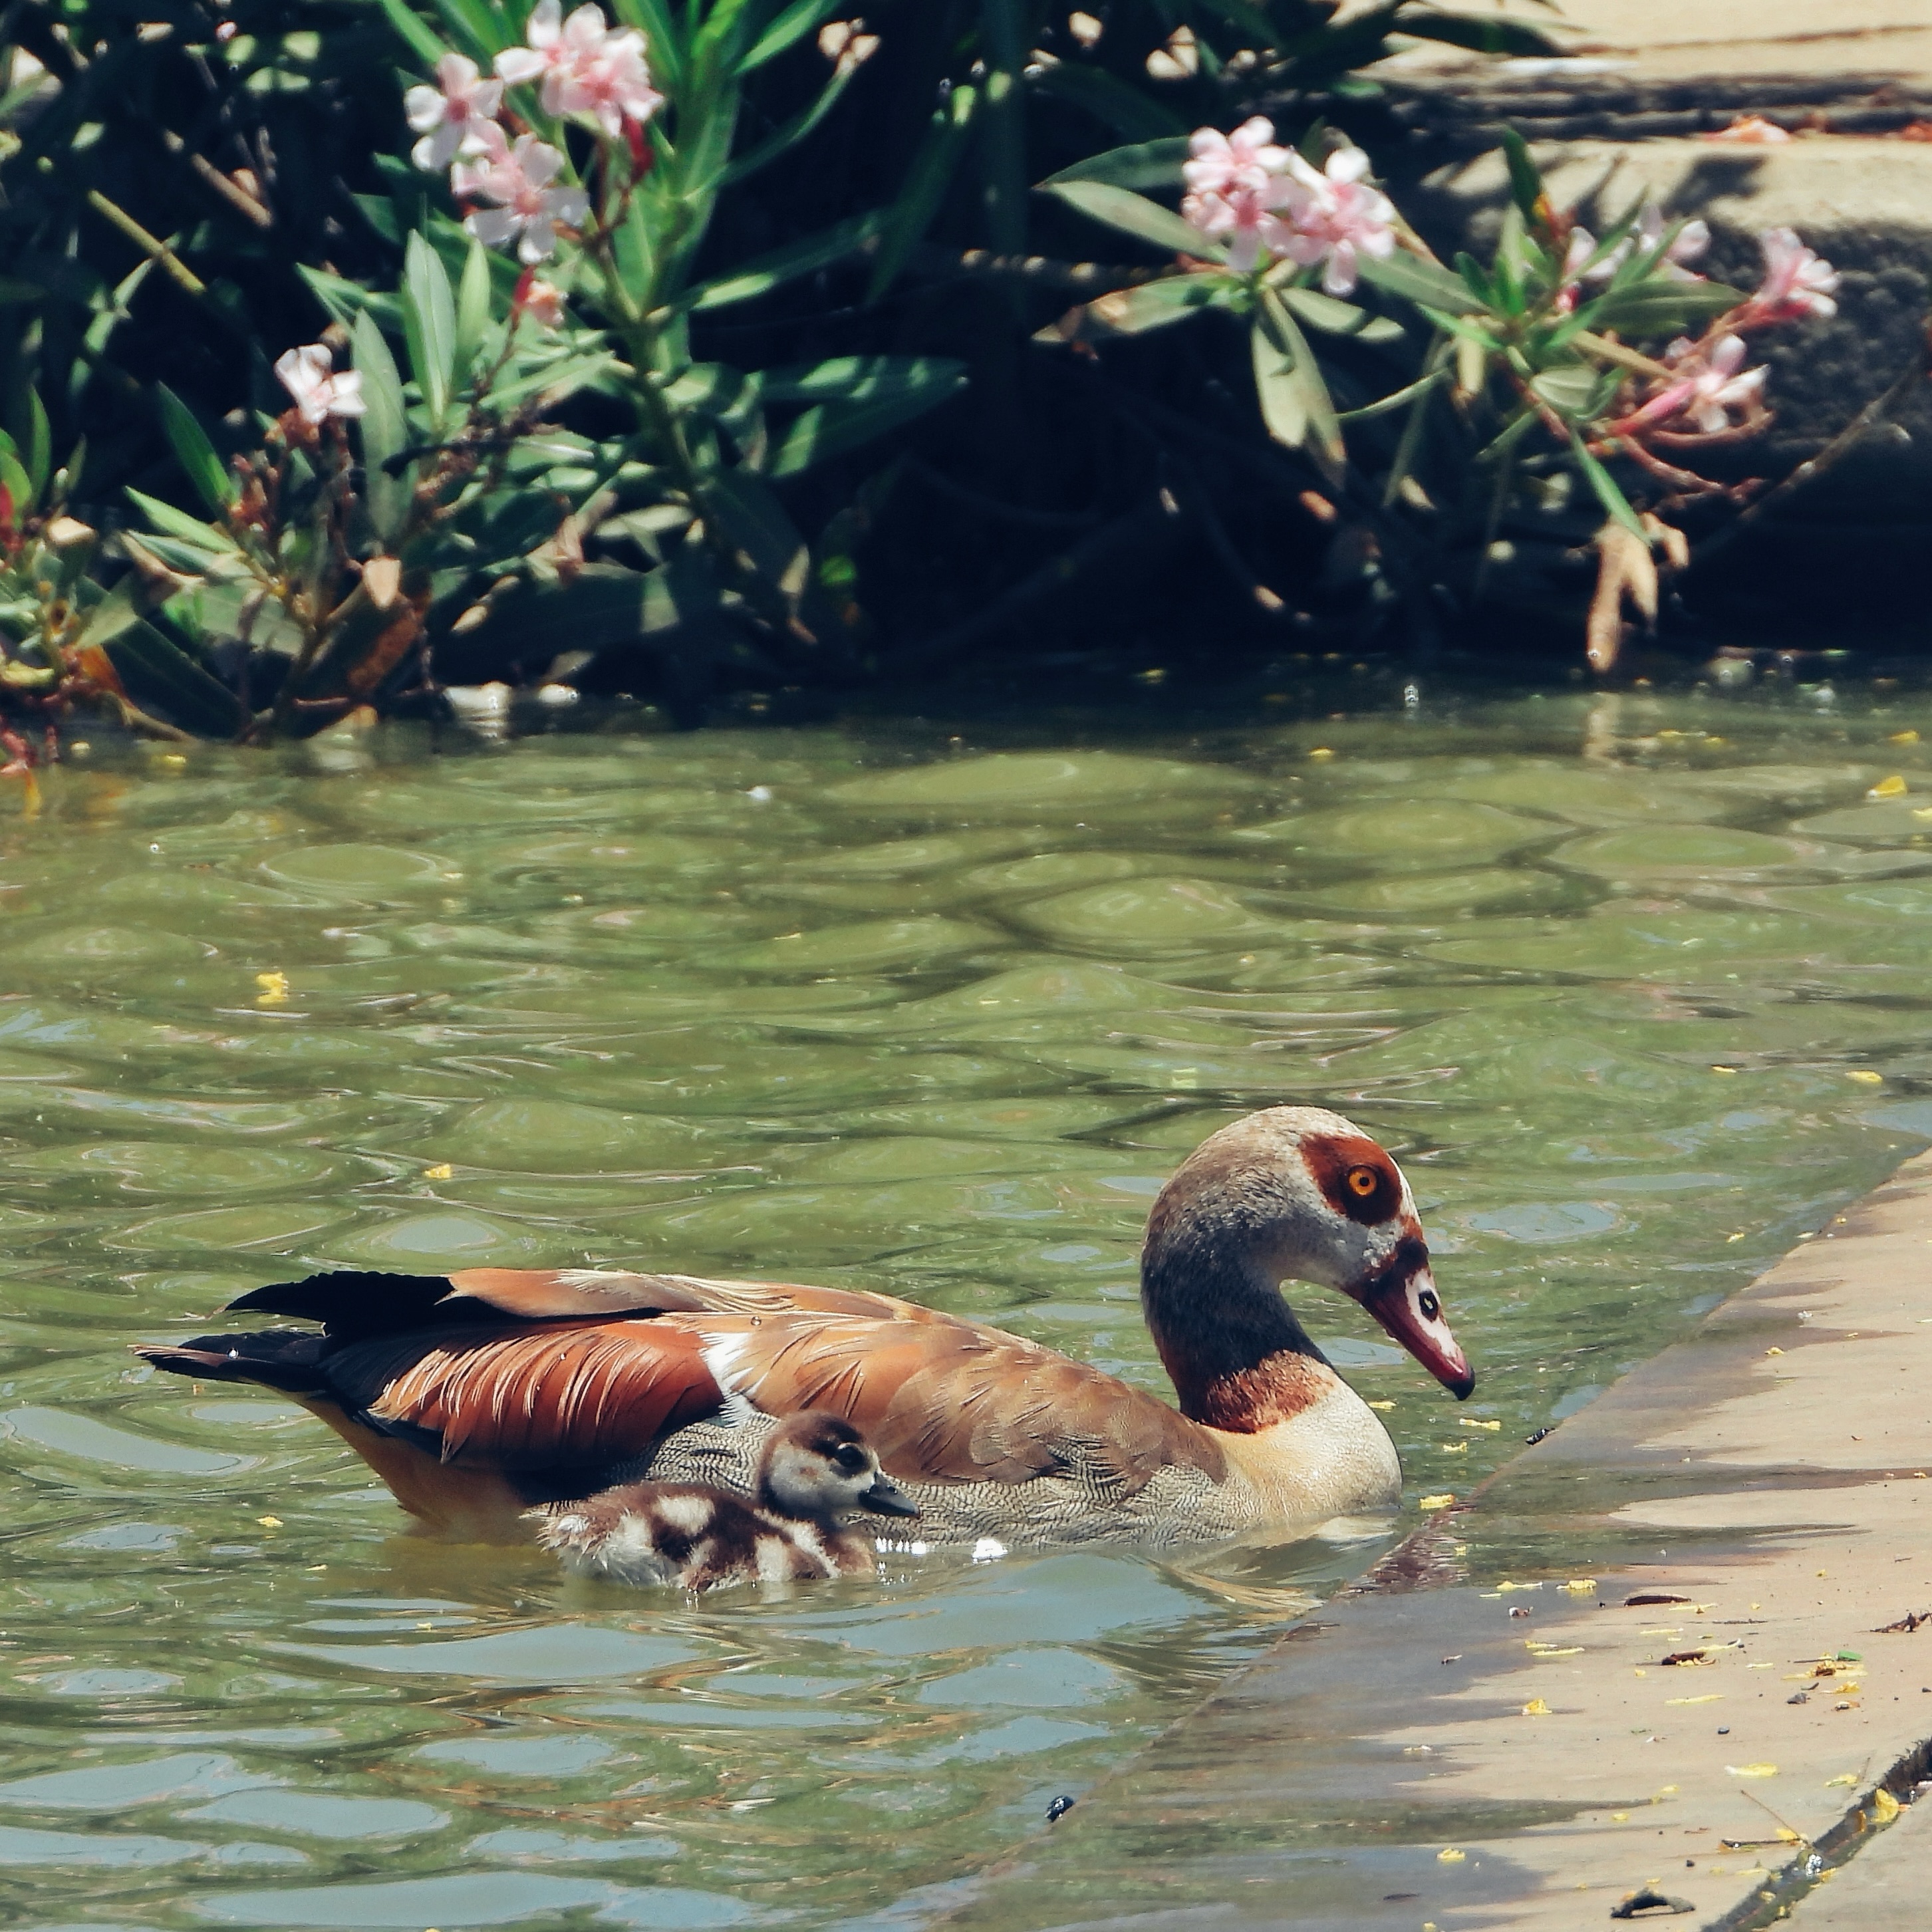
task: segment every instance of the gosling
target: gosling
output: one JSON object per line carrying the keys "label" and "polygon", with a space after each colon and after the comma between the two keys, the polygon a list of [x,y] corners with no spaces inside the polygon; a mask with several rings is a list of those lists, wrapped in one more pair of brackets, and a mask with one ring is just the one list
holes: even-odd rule
{"label": "gosling", "polygon": [[674,1585],[693,1593],[741,1584],[872,1574],[876,1567],[868,1538],[841,1522],[854,1508],[896,1516],[916,1516],[918,1506],[881,1471],[877,1456],[846,1420],[824,1412],[802,1412],[786,1418],[771,1432],[760,1454],[754,1498],[750,1501],[708,1486],[642,1482],[614,1487],[586,1498],[532,1512],[543,1546],[560,1554],[571,1571],[635,1585]]}

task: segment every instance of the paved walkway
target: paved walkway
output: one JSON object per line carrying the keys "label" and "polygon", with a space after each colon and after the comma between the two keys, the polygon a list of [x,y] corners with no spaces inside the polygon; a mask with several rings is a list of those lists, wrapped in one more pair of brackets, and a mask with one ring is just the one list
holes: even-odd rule
{"label": "paved walkway", "polygon": [[1690,1906],[1689,1924],[1742,1928],[1804,1892],[1813,1848],[1844,1870],[1796,1905],[1802,1932],[1888,1932],[1911,1870],[1924,1870],[1932,1814],[1892,1815],[1874,1788],[1892,1774],[1907,1798],[1932,1731],[1932,1625],[1887,1630],[1932,1608],[1932,1156],[1923,1157],[1725,1305],[1694,1335],[1632,1373],[1399,1552],[1374,1588],[1330,1604],[977,1888],[944,1922],[964,1932],[1127,1926],[1142,1932],[1240,1932],[1246,1928],[1577,1932],[1646,1886]]}

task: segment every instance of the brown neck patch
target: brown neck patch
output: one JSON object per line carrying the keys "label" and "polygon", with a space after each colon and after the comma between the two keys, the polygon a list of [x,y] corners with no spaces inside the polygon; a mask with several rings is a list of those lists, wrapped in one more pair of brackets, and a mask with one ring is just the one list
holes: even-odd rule
{"label": "brown neck patch", "polygon": [[1192,1388],[1177,1387],[1183,1413],[1208,1426],[1232,1433],[1254,1433],[1289,1420],[1321,1400],[1334,1387],[1336,1379],[1332,1370],[1316,1357],[1294,1350],[1272,1354],[1252,1366],[1222,1372]]}

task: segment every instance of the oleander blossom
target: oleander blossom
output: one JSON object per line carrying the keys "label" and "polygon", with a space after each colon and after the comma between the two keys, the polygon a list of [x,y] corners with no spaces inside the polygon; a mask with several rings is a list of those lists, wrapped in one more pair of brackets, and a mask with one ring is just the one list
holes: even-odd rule
{"label": "oleander blossom", "polygon": [[[1664,240],[1666,222],[1660,207],[1652,202],[1645,204],[1630,233],[1595,260],[1598,243],[1590,231],[1579,224],[1570,230],[1557,302],[1559,312],[1568,313],[1576,304],[1582,284],[1608,283],[1634,252],[1650,256]],[[1708,224],[1700,218],[1685,222],[1655,262],[1652,272],[1679,282],[1702,280],[1688,265],[1702,258],[1708,248],[1711,236]]]}
{"label": "oleander blossom", "polygon": [[561,16],[560,0],[539,0],[526,25],[526,46],[505,50],[496,58],[496,71],[502,81],[513,84],[540,80],[540,99],[547,113],[587,118],[614,139],[622,134],[627,122],[640,127],[649,121],[664,98],[651,85],[644,37],[635,31],[610,32],[601,8],[593,4],[579,6],[566,19]]}
{"label": "oleander blossom", "polygon": [[424,137],[412,147],[410,157],[416,166],[428,172],[440,172],[460,155],[482,152],[484,142],[479,129],[493,121],[500,104],[504,84],[500,80],[484,80],[473,62],[452,52],[440,57],[435,68],[437,86],[418,85],[408,89],[404,96],[405,115],[410,128]]}
{"label": "oleander blossom", "polygon": [[519,259],[528,265],[549,260],[556,252],[558,230],[580,225],[588,213],[588,196],[580,188],[549,186],[564,164],[560,151],[526,134],[510,146],[500,126],[488,123],[484,152],[479,159],[458,161],[452,171],[451,190],[460,199],[482,200],[494,205],[471,210],[465,217],[466,231],[488,247],[515,247]]}
{"label": "oleander blossom", "polygon": [[1336,148],[1320,172],[1292,151],[1286,158],[1286,206],[1291,232],[1278,244],[1278,251],[1304,266],[1323,264],[1322,287],[1330,296],[1346,296],[1357,286],[1360,258],[1386,259],[1394,251],[1394,207],[1388,198],[1368,184],[1369,158],[1361,149],[1351,146]]}
{"label": "oleander blossom", "polygon": [[562,326],[566,317],[563,293],[560,288],[526,269],[519,284],[514,302],[517,311],[546,330],[554,331]]}
{"label": "oleander blossom", "polygon": [[1226,243],[1231,265],[1244,272],[1256,266],[1264,242],[1270,245],[1286,232],[1273,212],[1282,189],[1282,176],[1288,152],[1275,143],[1272,123],[1257,116],[1226,136],[1212,128],[1199,129],[1190,140],[1190,158],[1182,169],[1186,190],[1180,207],[1183,217],[1208,241]]}
{"label": "oleander blossom", "polygon": [[273,364],[274,373],[292,398],[295,410],[304,424],[317,428],[329,418],[358,418],[366,412],[366,404],[361,394],[362,376],[356,371],[335,372],[332,352],[326,344],[318,343],[290,349]]}
{"label": "oleander blossom", "polygon": [[1749,415],[1761,406],[1762,393],[1770,372],[1764,365],[1744,370],[1746,345],[1740,335],[1728,332],[1713,343],[1678,338],[1666,350],[1664,359],[1676,377],[1636,412],[1630,425],[1659,428],[1686,419],[1705,434],[1718,434],[1732,427],[1732,410]]}
{"label": "oleander blossom", "polygon": [[1747,304],[1743,320],[1748,325],[1759,326],[1813,317],[1828,318],[1838,313],[1834,295],[1840,279],[1832,265],[1802,243],[1793,230],[1786,227],[1766,230],[1759,236],[1766,266],[1763,281]]}

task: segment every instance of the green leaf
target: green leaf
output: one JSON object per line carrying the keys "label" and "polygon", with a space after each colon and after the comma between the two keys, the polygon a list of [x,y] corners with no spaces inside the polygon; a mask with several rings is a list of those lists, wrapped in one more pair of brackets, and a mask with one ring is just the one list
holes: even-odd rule
{"label": "green leaf", "polygon": [[457,296],[453,360],[458,385],[466,388],[474,374],[476,360],[490,322],[491,276],[488,251],[472,238],[466,256]]}
{"label": "green leaf", "polygon": [[[1581,364],[1544,370],[1530,379],[1529,386],[1536,395],[1567,419],[1586,420],[1595,412],[1594,406],[1604,385],[1604,377],[1599,371]],[[1617,379],[1613,373],[1608,380],[1613,388]]]}
{"label": "green leaf", "polygon": [[1738,305],[1745,298],[1742,291],[1712,282],[1681,282],[1660,277],[1614,290],[1582,307],[1572,319],[1578,326],[1596,333],[1613,328],[1627,339],[1640,340],[1685,332],[1700,322]]}
{"label": "green leaf", "polygon": [[683,304],[698,311],[707,311],[760,297],[785,284],[847,258],[860,251],[880,230],[884,218],[876,212],[848,218],[820,233],[757,258],[735,271],[688,291]]}
{"label": "green leaf", "polygon": [[1407,340],[1407,332],[1389,318],[1374,316],[1361,308],[1312,289],[1289,284],[1279,290],[1281,299],[1298,320],[1322,333],[1360,340],[1376,346]]}
{"label": "green leaf", "polygon": [[1490,54],[1545,58],[1561,54],[1564,50],[1555,40],[1527,24],[1502,18],[1472,18],[1468,15],[1405,9],[1395,23],[1395,30],[1400,34]]}
{"label": "green leaf", "polygon": [[895,387],[856,400],[822,404],[808,409],[791,424],[766,464],[766,474],[776,479],[796,475],[821,461],[854,449],[928,412],[965,388],[968,382],[962,366],[955,364],[946,370],[940,358],[933,358],[934,372],[922,385]]}
{"label": "green leaf", "polygon": [[793,0],[771,22],[737,64],[740,74],[752,72],[784,52],[826,21],[845,0]]}
{"label": "green leaf", "polygon": [[835,68],[832,76],[807,107],[757,146],[731,161],[717,177],[718,187],[729,187],[764,170],[806,139],[830,113],[858,71],[856,66]]}
{"label": "green leaf", "polygon": [[203,523],[168,504],[130,488],[125,494],[154,530],[200,550],[211,558],[233,558],[239,556],[238,547],[225,529]]}
{"label": "green leaf", "polygon": [[1305,450],[1332,481],[1339,481],[1346,453],[1333,403],[1311,349],[1276,291],[1264,289],[1251,333],[1254,374],[1264,422],[1271,436],[1288,447]]}
{"label": "green leaf", "polygon": [[1534,224],[1538,218],[1538,208],[1544,192],[1541,175],[1525,140],[1514,128],[1504,127],[1502,134],[1502,145],[1509,175],[1514,202],[1526,224]]}
{"label": "green leaf", "polygon": [[454,302],[446,272],[437,255],[419,232],[412,232],[406,245],[402,294],[404,329],[413,376],[421,392],[434,434],[441,434],[448,407],[454,375],[456,328]]}
{"label": "green leaf", "polygon": [[178,461],[208,509],[222,516],[239,496],[237,485],[191,411],[164,384],[156,383],[155,390],[164,430]]}
{"label": "green leaf", "polygon": [[154,626],[137,619],[104,640],[106,656],[130,695],[146,707],[158,710],[187,730],[207,739],[227,739],[236,736],[248,722],[248,716],[233,694]]}
{"label": "green leaf", "polygon": [[1573,455],[1598,500],[1609,515],[1647,545],[1650,540],[1636,513],[1610,473],[1588,448],[1574,427],[1569,431]]}
{"label": "green leaf", "polygon": [[15,454],[10,438],[0,436],[0,491],[4,491],[9,501],[9,521],[17,525],[33,508],[34,495],[28,472]]}
{"label": "green leaf", "polygon": [[[1187,125],[1181,117],[1144,91],[1101,68],[1064,61],[1029,76],[1028,86],[1033,94],[1048,95],[1085,112],[1130,141],[1156,147],[1177,145],[1185,158]],[[1144,181],[1119,182],[1117,184],[1132,187],[1169,185],[1179,181],[1178,164]],[[1066,178],[1072,171],[1064,170],[1056,178]],[[1114,178],[1088,174],[1079,178]]]}
{"label": "green leaf", "polygon": [[356,317],[366,308],[388,332],[400,333],[403,326],[401,304],[393,294],[364,290],[356,281],[298,263],[296,271],[331,320],[346,328],[352,327]]}
{"label": "green leaf", "polygon": [[1246,285],[1225,275],[1196,272],[1163,278],[1105,295],[1070,310],[1058,321],[1036,333],[1034,340],[1050,346],[1072,341],[1092,341],[1147,332],[1180,322],[1207,306],[1232,307],[1246,298]]}
{"label": "green leaf", "polygon": [[503,406],[532,394],[544,396],[548,401],[559,402],[611,370],[622,368],[615,358],[601,350],[578,354],[565,354],[520,374],[514,380],[499,383],[490,392],[492,404]]}
{"label": "green leaf", "polygon": [[393,28],[427,68],[431,68],[447,50],[406,0],[379,0],[382,10]]}
{"label": "green leaf", "polygon": [[52,466],[50,425],[46,410],[36,389],[29,387],[26,393],[28,421],[25,461],[36,502],[40,499],[50,478]]}
{"label": "green leaf", "polygon": [[1096,181],[1054,181],[1044,184],[1042,189],[1093,219],[1171,254],[1184,253],[1202,259],[1220,259],[1226,253],[1174,212],[1133,191]]}
{"label": "green leaf", "polygon": [[934,220],[950,187],[978,109],[979,91],[970,85],[955,86],[947,100],[936,110],[898,194],[885,216],[880,232],[880,245],[865,298],[868,304],[877,302],[895,281]]}
{"label": "green leaf", "polygon": [[952,358],[884,356],[851,356],[830,358],[814,364],[776,367],[764,372],[760,382],[764,400],[769,403],[851,402],[878,400],[893,396],[935,391],[937,400],[954,392],[967,365]]}
{"label": "green leaf", "polygon": [[1181,168],[1189,154],[1189,136],[1181,134],[1116,148],[1062,170],[1039,184],[1042,189],[1072,182],[1095,182],[1132,190],[1178,187],[1181,182]]}
{"label": "green leaf", "polygon": [[367,409],[359,423],[365,502],[376,538],[386,549],[395,544],[407,518],[413,485],[413,465],[392,474],[388,464],[409,442],[409,431],[400,378],[388,344],[373,318],[365,313],[358,317],[352,334],[353,364],[362,377],[362,393]]}
{"label": "green leaf", "polygon": [[1384,260],[1364,255],[1358,257],[1359,278],[1374,286],[1416,304],[1454,314],[1471,314],[1485,307],[1460,278],[1438,264],[1400,250]]}

